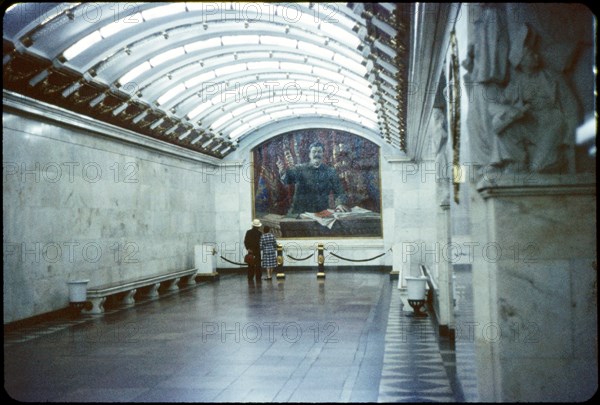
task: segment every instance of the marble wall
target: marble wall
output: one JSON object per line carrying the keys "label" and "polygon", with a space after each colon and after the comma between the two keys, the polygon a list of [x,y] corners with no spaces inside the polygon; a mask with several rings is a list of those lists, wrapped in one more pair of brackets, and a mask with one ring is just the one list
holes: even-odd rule
{"label": "marble wall", "polygon": [[[66,307],[68,303],[67,280],[90,279],[89,286],[194,267],[194,246],[215,239],[216,215],[212,165],[192,160],[167,147],[163,150],[125,143],[116,139],[120,131],[62,112],[40,110],[31,115],[35,108],[27,105],[27,113],[12,109],[3,111],[3,239],[4,323],[10,322]],[[60,122],[79,122],[75,127]]]}
{"label": "marble wall", "polygon": [[472,224],[475,238],[482,243],[473,259],[474,333],[480,399],[487,402],[539,402],[556,401],[580,402],[591,398],[598,388],[597,313],[596,187],[593,176],[564,176],[538,175],[536,187],[520,185],[509,179],[491,188],[474,191]]}
{"label": "marble wall", "polygon": [[389,199],[391,236],[394,246],[396,259],[401,261],[394,263],[394,270],[402,271],[402,276],[420,276],[419,264],[425,264],[430,269],[435,268],[442,259],[442,246],[438,243],[437,234],[437,218],[436,213],[440,203],[436,198],[437,181],[434,161],[425,161],[417,163],[398,160],[391,160],[386,179],[389,185]]}

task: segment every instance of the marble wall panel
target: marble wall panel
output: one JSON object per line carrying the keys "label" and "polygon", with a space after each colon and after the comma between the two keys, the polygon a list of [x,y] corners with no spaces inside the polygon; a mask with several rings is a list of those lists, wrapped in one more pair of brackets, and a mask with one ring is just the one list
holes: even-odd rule
{"label": "marble wall panel", "polygon": [[[597,390],[597,271],[592,267],[596,256],[595,206],[594,186],[581,187],[578,193],[573,193],[575,183],[586,180],[573,175],[568,184],[563,184],[564,179],[558,179],[554,187],[546,183],[543,194],[538,188],[508,186],[500,187],[484,199],[474,194],[472,217],[474,240],[493,249],[479,251],[473,258],[474,321],[481,327],[488,325],[487,334],[481,334],[476,341],[479,392],[481,400],[498,401],[578,401],[588,399],[585,395]],[[590,373],[596,377],[591,383]]]}
{"label": "marble wall panel", "polygon": [[90,286],[193,267],[193,245],[215,239],[215,212],[212,179],[203,175],[215,166],[173,155],[169,150],[152,150],[123,143],[98,133],[67,126],[57,121],[41,120],[15,112],[3,112],[3,160],[5,169],[3,183],[4,263],[4,311],[5,323],[63,308],[68,304],[67,280],[90,279]]}

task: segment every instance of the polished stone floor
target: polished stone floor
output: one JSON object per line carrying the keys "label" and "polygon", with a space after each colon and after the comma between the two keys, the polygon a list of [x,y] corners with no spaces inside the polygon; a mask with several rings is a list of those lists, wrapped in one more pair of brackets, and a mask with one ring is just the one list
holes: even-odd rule
{"label": "polished stone floor", "polygon": [[403,312],[395,282],[385,271],[329,271],[324,279],[309,271],[287,272],[286,278],[249,284],[244,274],[222,274],[218,281],[198,284],[128,308],[108,308],[105,316],[56,319],[31,326],[11,330],[4,333],[5,391],[13,398],[21,401],[52,402],[449,402],[464,401],[465,397],[457,388],[452,349],[443,345],[431,318],[407,318]]}

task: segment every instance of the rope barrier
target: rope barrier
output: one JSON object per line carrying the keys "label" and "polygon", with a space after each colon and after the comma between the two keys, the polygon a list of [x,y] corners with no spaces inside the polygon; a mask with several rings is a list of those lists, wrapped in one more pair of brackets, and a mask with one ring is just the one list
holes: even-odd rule
{"label": "rope barrier", "polygon": [[240,263],[234,262],[222,256],[220,256],[220,258],[230,263],[237,265],[244,266],[248,266],[248,264],[246,263]]}
{"label": "rope barrier", "polygon": [[[383,256],[393,249],[390,248],[389,250],[385,252],[371,258],[365,259],[353,259],[345,258],[336,254],[332,252],[328,252],[333,256],[343,260],[354,262],[364,262],[374,260],[378,258]],[[308,259],[314,256],[314,252],[308,256],[304,258],[296,258],[286,254],[287,257],[296,261],[303,261]],[[220,255],[220,258],[230,263],[241,266],[248,266],[247,263],[240,263],[232,261]]]}
{"label": "rope barrier", "polygon": [[312,253],[312,254],[304,258],[299,259],[291,256],[287,254],[286,255],[287,257],[292,259],[296,261],[301,261],[306,260],[314,256],[314,253]]}
{"label": "rope barrier", "polygon": [[366,259],[350,259],[342,257],[333,253],[330,253],[331,255],[343,260],[345,260],[353,262],[364,262],[374,260],[386,254],[387,253],[383,253],[372,258]]}
{"label": "rope barrier", "polygon": [[374,260],[378,258],[383,256],[392,250],[390,248],[389,250],[383,253],[371,258],[367,259],[351,259],[342,257],[332,252],[330,252],[331,255],[340,259],[353,262],[364,262]]}

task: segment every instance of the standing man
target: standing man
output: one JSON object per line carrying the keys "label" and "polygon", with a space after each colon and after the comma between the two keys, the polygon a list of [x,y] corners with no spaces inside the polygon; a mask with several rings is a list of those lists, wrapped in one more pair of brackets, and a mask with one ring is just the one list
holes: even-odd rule
{"label": "standing man", "polygon": [[[330,208],[335,208],[335,210],[344,212],[348,211],[346,205],[346,196],[338,175],[334,168],[323,164],[324,149],[323,144],[319,142],[315,142],[309,146],[309,162],[284,170],[283,162],[279,159],[277,162],[283,184],[295,184],[295,189],[292,204],[288,213],[289,216],[296,216],[305,212],[318,212]],[[333,207],[330,207],[329,198],[332,193],[333,197]]]}
{"label": "standing man", "polygon": [[246,232],[244,240],[244,245],[248,252],[254,255],[255,259],[253,263],[248,266],[248,281],[251,282],[255,278],[257,282],[261,282],[262,271],[261,270],[261,259],[260,240],[263,233],[259,230],[262,225],[259,219],[254,219],[252,222],[252,228]]}

